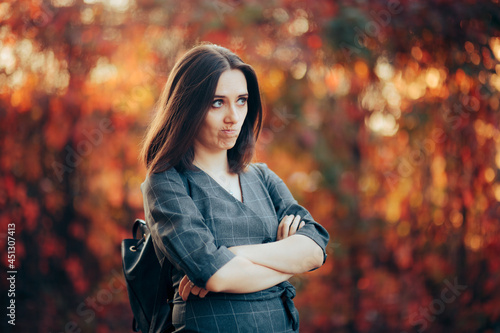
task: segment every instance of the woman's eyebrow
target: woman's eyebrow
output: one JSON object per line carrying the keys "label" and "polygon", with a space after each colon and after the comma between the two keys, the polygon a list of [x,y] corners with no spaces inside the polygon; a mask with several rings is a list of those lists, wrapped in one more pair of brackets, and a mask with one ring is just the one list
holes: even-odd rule
{"label": "woman's eyebrow", "polygon": [[[225,98],[228,96],[220,95],[214,95],[214,98]],[[244,97],[249,95],[248,93],[245,93],[238,95],[238,97]]]}

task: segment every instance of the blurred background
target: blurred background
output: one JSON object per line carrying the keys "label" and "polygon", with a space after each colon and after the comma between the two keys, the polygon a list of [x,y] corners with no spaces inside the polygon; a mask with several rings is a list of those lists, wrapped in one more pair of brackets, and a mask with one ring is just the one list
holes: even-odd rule
{"label": "blurred background", "polygon": [[[145,177],[145,168],[138,160],[140,143],[158,96],[176,59],[195,44],[206,40],[230,48],[257,70],[267,113],[255,160],[265,162],[284,180],[300,202],[330,231],[329,257],[321,269],[291,279],[298,291],[295,301],[301,316],[301,332],[500,332],[500,121],[500,6],[498,1],[420,1],[398,0],[381,1],[211,0],[178,1],[170,0],[9,0],[0,2],[0,220],[2,332],[130,332],[132,316],[121,270],[120,241],[130,236],[134,218],[144,216],[140,185]],[[15,327],[7,308],[15,300]],[[9,236],[15,239],[15,249],[9,249]],[[15,268],[15,280],[6,279]]]}

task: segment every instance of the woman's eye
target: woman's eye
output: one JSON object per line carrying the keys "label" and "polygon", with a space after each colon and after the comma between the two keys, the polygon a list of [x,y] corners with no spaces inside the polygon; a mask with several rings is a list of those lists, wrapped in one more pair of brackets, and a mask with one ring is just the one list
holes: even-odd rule
{"label": "woman's eye", "polygon": [[223,101],[221,100],[215,100],[212,105],[212,107],[219,108],[223,105]]}
{"label": "woman's eye", "polygon": [[247,98],[245,97],[241,97],[243,98],[238,99],[238,104],[241,105],[245,105],[247,101]]}

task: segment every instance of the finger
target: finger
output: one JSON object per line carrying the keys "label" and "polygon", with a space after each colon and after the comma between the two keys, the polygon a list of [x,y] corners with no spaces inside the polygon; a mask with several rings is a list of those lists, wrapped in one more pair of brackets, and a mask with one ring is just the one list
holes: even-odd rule
{"label": "finger", "polygon": [[284,218],[281,223],[283,224],[282,237],[283,239],[288,237],[289,233],[290,226],[292,222],[294,217],[293,215],[289,215]]}
{"label": "finger", "polygon": [[281,222],[284,220],[280,221],[279,225],[278,226],[277,236],[277,240],[281,240],[282,239],[283,231],[283,224]]}
{"label": "finger", "polygon": [[182,293],[186,285],[189,280],[188,280],[187,276],[184,276],[181,280],[179,284],[179,294],[183,294]]}
{"label": "finger", "polygon": [[185,275],[181,280],[180,284],[179,285],[179,293],[183,300],[186,301],[188,297],[191,290],[190,282],[189,278]]}
{"label": "finger", "polygon": [[184,288],[180,293],[181,296],[184,301],[188,301],[187,300],[191,291],[191,288],[189,284],[186,284],[184,287]]}
{"label": "finger", "polygon": [[290,226],[289,232],[289,236],[294,235],[296,232],[298,228],[298,226],[301,220],[301,216],[297,215],[293,220],[292,224]]}
{"label": "finger", "polygon": [[184,301],[183,293],[184,295],[185,284],[184,286],[180,286],[179,289],[179,294]]}
{"label": "finger", "polygon": [[201,289],[200,293],[197,295],[201,298],[203,298],[208,294],[208,290],[204,289]]}
{"label": "finger", "polygon": [[281,240],[283,237],[283,228],[284,224],[282,223],[288,216],[287,214],[280,222],[278,228],[277,236],[277,240]]}
{"label": "finger", "polygon": [[300,229],[305,225],[305,221],[302,221],[300,224],[298,229]]}
{"label": "finger", "polygon": [[195,295],[199,295],[199,294],[202,289],[200,287],[194,286],[191,290],[191,292],[190,290],[191,294]]}
{"label": "finger", "polygon": [[189,277],[188,279],[187,275],[184,275],[179,284],[179,289],[184,287],[185,285],[189,283]]}

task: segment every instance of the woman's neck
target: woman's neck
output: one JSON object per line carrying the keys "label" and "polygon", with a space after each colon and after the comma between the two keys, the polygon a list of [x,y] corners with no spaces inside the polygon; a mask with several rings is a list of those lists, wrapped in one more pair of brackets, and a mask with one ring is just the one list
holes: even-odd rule
{"label": "woman's neck", "polygon": [[199,151],[195,151],[193,163],[200,168],[205,171],[215,174],[225,173],[229,173],[229,166],[227,158],[227,151],[223,150],[217,153],[212,153],[201,150],[197,150]]}

